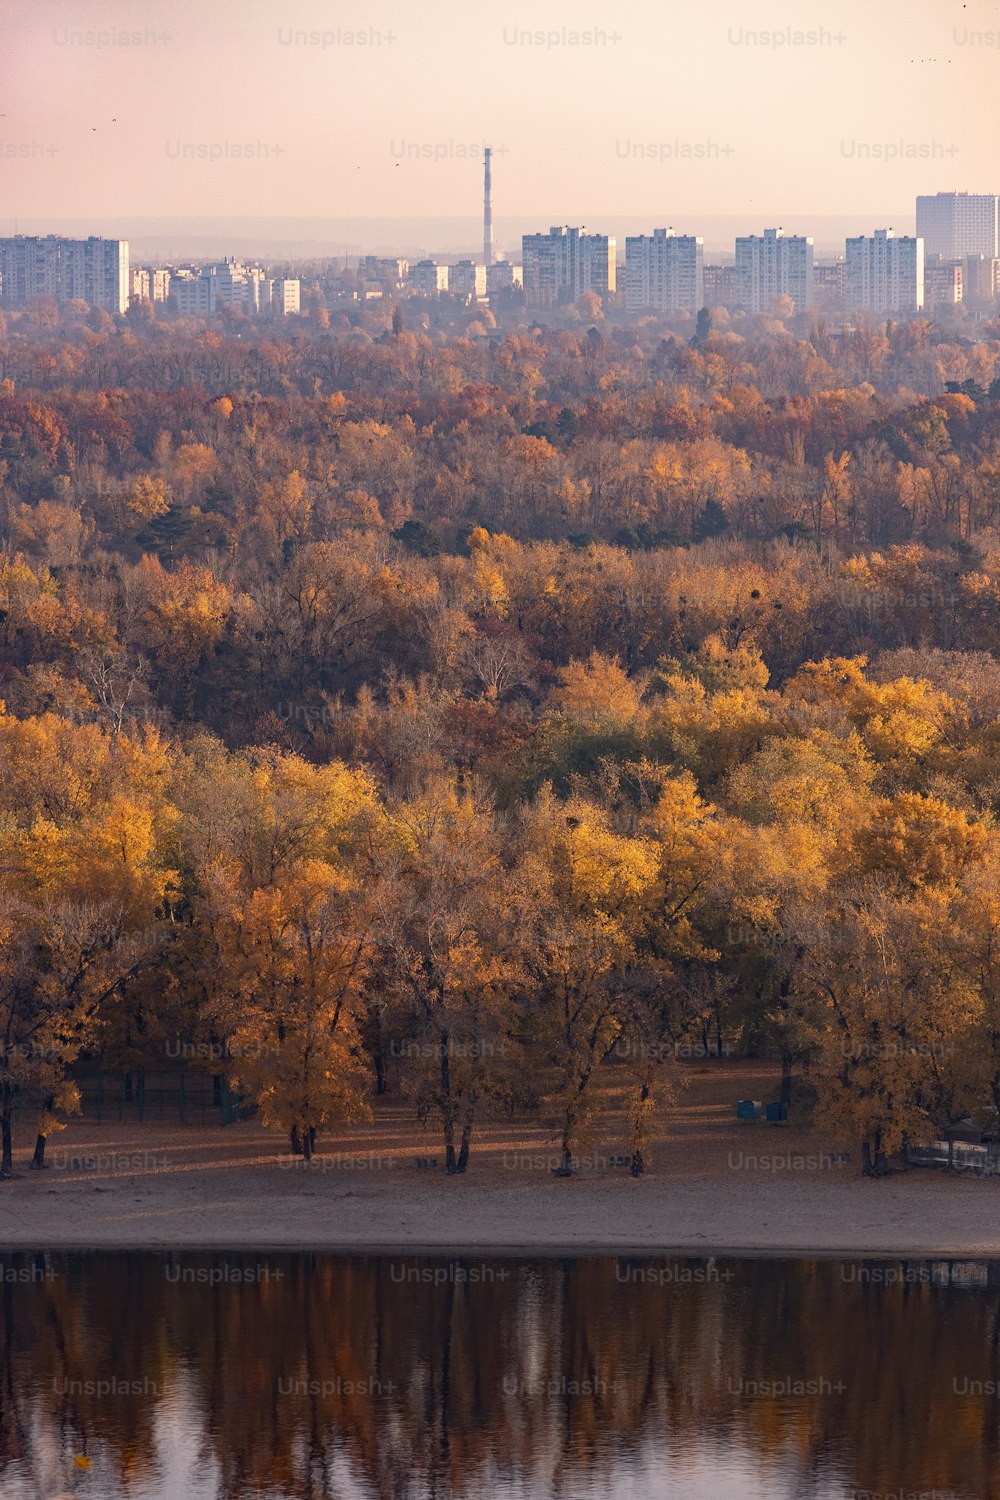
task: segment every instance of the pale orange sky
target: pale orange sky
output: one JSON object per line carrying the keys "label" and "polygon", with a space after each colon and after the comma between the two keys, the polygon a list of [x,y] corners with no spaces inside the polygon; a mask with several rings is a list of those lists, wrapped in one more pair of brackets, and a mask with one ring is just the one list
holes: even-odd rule
{"label": "pale orange sky", "polygon": [[[720,0],[668,8],[659,0],[638,0],[618,8],[557,0],[471,4],[383,0],[362,6],[325,0],[60,0],[0,0],[0,222],[94,216],[426,216],[476,213],[482,172],[474,153],[486,141],[495,145],[496,214],[537,216],[540,227],[601,213],[648,215],[651,224],[699,214],[749,214],[763,224],[792,207],[807,230],[809,214],[862,212],[876,225],[913,208],[914,195],[954,187],[997,192],[1000,7],[973,0],[845,0],[831,6]],[[750,46],[741,33],[787,29],[827,32],[826,45]],[[98,46],[87,32],[138,31],[142,43]],[[902,147],[925,155],[904,160],[863,157],[861,151]],[[574,44],[562,30],[603,30],[599,45]],[[231,155],[215,161],[183,159],[185,145]],[[330,33],[326,43],[288,43],[288,31]],[[552,31],[552,45],[525,44],[516,32]],[[246,161],[232,158],[233,145],[267,148]],[[348,45],[338,29],[369,34],[367,45]]]}

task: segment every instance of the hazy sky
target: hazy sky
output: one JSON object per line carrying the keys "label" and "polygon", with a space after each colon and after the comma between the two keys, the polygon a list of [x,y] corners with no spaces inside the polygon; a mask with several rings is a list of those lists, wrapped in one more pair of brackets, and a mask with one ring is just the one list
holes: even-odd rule
{"label": "hazy sky", "polygon": [[647,215],[651,225],[724,212],[808,229],[809,214],[856,213],[904,228],[916,193],[954,187],[998,191],[1000,6],[976,0],[846,0],[828,6],[715,0],[673,6],[642,0],[619,6],[551,0],[454,3],[383,0],[351,6],[339,0],[0,0],[0,228],[18,221],[115,216],[429,216],[477,213],[481,197],[480,146],[494,144],[496,213],[601,227],[594,216]]}

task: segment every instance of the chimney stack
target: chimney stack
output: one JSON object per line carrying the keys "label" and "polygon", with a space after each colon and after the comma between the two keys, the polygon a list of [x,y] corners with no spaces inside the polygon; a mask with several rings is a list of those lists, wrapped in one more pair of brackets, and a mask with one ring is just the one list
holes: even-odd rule
{"label": "chimney stack", "polygon": [[484,234],[483,247],[484,261],[487,266],[492,265],[494,260],[493,230],[492,223],[491,146],[484,149]]}

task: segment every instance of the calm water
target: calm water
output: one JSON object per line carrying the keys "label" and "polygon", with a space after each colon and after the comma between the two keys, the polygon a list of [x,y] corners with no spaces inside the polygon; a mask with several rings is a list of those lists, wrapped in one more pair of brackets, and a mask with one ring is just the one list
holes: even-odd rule
{"label": "calm water", "polygon": [[71,1254],[0,1256],[0,1496],[7,1500],[43,1500],[70,1495],[106,1500],[241,1500],[245,1497],[544,1500],[787,1497],[919,1496],[929,1500],[1000,1496],[1000,1263],[617,1259],[403,1259],[386,1256]]}

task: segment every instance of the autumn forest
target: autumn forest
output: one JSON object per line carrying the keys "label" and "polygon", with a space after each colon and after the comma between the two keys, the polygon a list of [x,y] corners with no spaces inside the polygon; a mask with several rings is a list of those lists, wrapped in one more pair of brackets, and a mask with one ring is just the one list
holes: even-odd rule
{"label": "autumn forest", "polygon": [[763,319],[682,335],[649,323],[496,330],[471,316],[448,328],[370,311],[281,333],[231,317],[214,329],[36,306],[0,325],[0,1176],[12,1176],[14,1112],[31,1119],[36,1152],[79,1104],[78,1071],[90,1058],[130,1075],[198,1047],[262,1121],[308,1159],[326,1128],[367,1118],[380,1091],[396,1087],[436,1132],[447,1171],[463,1173],[484,1119],[547,1110],[566,1171],[593,1131],[613,1080],[637,1177],[670,1117],[682,1058],[730,1051],[780,1060],[782,1088],[879,1175],[893,1154],[966,1116],[995,1129],[1000,1110],[1000,326],[953,332],[923,321],[843,330]]}

